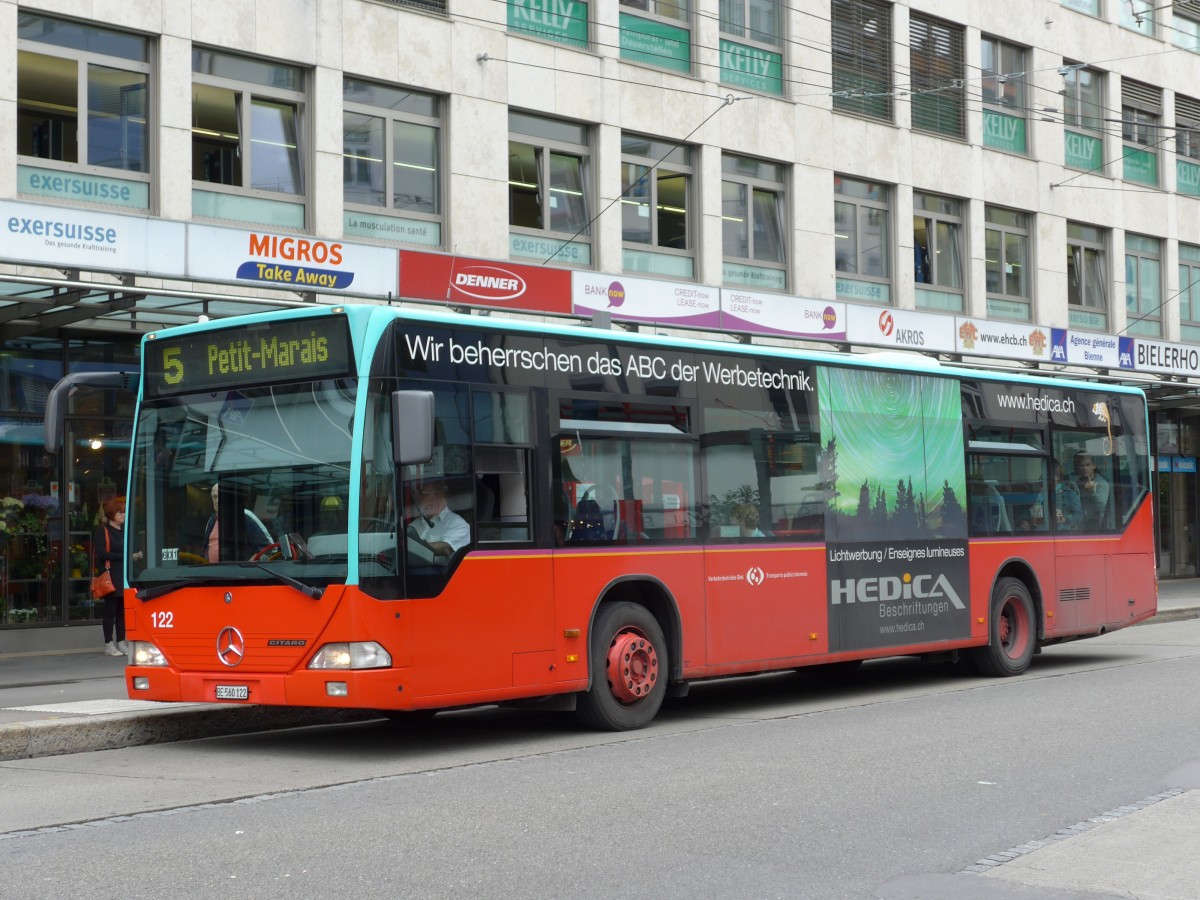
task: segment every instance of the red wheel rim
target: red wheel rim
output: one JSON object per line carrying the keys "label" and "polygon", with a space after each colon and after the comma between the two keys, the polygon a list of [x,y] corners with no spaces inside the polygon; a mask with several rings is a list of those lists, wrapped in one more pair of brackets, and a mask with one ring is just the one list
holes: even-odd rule
{"label": "red wheel rim", "polygon": [[1025,605],[1017,598],[1009,597],[1004,603],[998,624],[1000,644],[1005,654],[1011,659],[1019,659],[1023,657],[1031,639],[1030,619]]}
{"label": "red wheel rim", "polygon": [[652,644],[640,633],[628,630],[617,633],[610,645],[607,660],[608,682],[614,698],[623,703],[632,703],[647,697],[657,681],[658,663],[657,654]]}

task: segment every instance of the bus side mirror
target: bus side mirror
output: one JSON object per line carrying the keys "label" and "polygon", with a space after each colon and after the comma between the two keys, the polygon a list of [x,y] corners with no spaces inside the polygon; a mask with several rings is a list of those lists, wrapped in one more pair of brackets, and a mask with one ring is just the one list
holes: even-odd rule
{"label": "bus side mirror", "polygon": [[434,394],[430,391],[402,390],[391,393],[392,407],[393,453],[395,463],[399,465],[414,465],[430,462],[433,453],[434,417]]}
{"label": "bus side mirror", "polygon": [[52,387],[45,400],[45,416],[43,425],[44,445],[48,453],[57,453],[61,451],[70,396],[77,386],[88,386],[102,389],[126,391],[137,397],[140,381],[140,373],[117,371],[113,372],[87,372],[73,373],[63,377]]}

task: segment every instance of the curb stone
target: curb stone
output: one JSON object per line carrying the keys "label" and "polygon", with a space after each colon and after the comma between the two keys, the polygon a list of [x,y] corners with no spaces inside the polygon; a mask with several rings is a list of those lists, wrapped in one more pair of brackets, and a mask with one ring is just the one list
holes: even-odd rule
{"label": "curb stone", "polygon": [[343,710],[319,708],[233,707],[214,704],[185,706],[144,712],[113,713],[86,718],[64,718],[0,725],[0,761],[27,759],[169,742],[310,726],[358,722],[379,718],[379,714],[368,710]]}

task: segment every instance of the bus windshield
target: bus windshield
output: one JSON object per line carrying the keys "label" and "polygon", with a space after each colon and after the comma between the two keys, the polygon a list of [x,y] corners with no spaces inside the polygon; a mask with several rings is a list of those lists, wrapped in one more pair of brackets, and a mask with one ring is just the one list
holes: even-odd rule
{"label": "bus windshield", "polygon": [[335,553],[312,553],[308,542],[324,534],[345,534],[350,494],[350,461],[356,379],[338,379],[180,395],[144,401],[140,407],[133,458],[132,494],[128,503],[129,556],[140,550],[145,554],[131,564],[132,585],[143,588],[173,583],[260,582],[290,578],[324,585],[347,578],[347,558],[344,538]]}

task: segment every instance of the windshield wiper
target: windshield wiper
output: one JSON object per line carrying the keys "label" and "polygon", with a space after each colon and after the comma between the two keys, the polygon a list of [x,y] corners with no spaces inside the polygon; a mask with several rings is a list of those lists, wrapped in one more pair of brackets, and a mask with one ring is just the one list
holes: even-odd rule
{"label": "windshield wiper", "polygon": [[179,580],[177,581],[167,582],[150,587],[138,589],[135,596],[140,600],[147,601],[155,599],[185,587],[194,585],[198,582],[191,580]]}
{"label": "windshield wiper", "polygon": [[[325,589],[311,585],[280,572],[271,569],[261,563],[255,562],[240,562],[238,566],[257,568],[267,573],[277,580],[297,590],[315,600],[321,599]],[[193,579],[167,582],[144,588],[138,589],[135,596],[141,601],[149,601],[186,587],[199,585],[206,582]]]}
{"label": "windshield wiper", "polygon": [[270,568],[261,562],[240,562],[239,566],[259,569],[279,581],[293,588],[314,600],[321,600],[325,589],[314,586]]}

